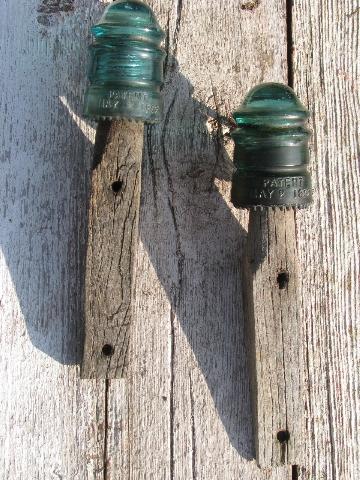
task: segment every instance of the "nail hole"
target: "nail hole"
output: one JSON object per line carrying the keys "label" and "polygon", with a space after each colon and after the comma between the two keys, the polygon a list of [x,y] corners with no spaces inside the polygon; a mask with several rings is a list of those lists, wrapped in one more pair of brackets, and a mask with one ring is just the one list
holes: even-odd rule
{"label": "nail hole", "polygon": [[108,344],[105,344],[102,348],[102,354],[107,357],[112,355],[114,353],[114,349],[112,345]]}
{"label": "nail hole", "polygon": [[300,472],[299,474],[299,469],[298,465],[292,465],[292,480],[299,480]]}
{"label": "nail hole", "polygon": [[286,430],[282,430],[277,433],[277,440],[282,444],[284,444],[288,442],[290,438],[290,433]]}
{"label": "nail hole", "polygon": [[280,290],[281,289],[285,289],[287,286],[289,282],[289,273],[285,271],[281,271],[277,276],[277,282]]}
{"label": "nail hole", "polygon": [[122,187],[123,183],[122,181],[118,180],[116,181],[114,181],[111,186],[112,189],[115,194],[119,193]]}

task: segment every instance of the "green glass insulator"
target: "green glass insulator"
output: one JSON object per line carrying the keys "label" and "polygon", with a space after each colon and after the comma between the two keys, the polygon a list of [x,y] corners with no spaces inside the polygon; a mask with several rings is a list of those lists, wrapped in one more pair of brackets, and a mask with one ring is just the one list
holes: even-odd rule
{"label": "green glass insulator", "polygon": [[106,8],[100,21],[90,29],[95,38],[94,43],[90,46],[91,56],[91,65],[89,73],[90,85],[86,91],[84,115],[91,118],[132,119],[152,123],[160,122],[162,115],[162,103],[160,91],[163,81],[163,62],[166,54],[160,46],[165,34],[159,26],[152,10],[141,1],[133,0],[120,0],[112,3]]}
{"label": "green glass insulator", "polygon": [[250,208],[259,206],[270,207],[304,207],[312,202],[312,191],[311,178],[308,170],[309,156],[308,143],[310,132],[304,125],[310,114],[300,102],[291,88],[285,85],[276,83],[266,83],[257,86],[251,90],[240,107],[233,115],[237,125],[236,129],[231,133],[235,143],[234,162],[236,171],[233,177],[232,192],[232,203],[239,208]]}

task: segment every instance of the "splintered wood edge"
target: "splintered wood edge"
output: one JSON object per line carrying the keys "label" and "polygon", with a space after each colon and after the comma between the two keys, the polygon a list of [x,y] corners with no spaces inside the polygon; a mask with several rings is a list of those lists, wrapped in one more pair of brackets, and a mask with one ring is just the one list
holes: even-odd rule
{"label": "splintered wood edge", "polygon": [[294,212],[268,209],[263,211],[251,211],[250,215],[248,239],[244,260],[244,300],[251,371],[251,386],[256,454],[257,461],[260,467],[267,467],[285,464],[297,465],[303,463],[305,405],[304,400],[303,349],[303,335],[299,304],[300,299]]}
{"label": "splintered wood edge", "polygon": [[138,226],[141,185],[141,166],[143,150],[143,124],[125,120],[121,121],[104,120],[99,123],[95,144],[93,168],[91,175],[91,195],[89,207],[85,289],[85,340],[81,374],[81,378],[121,378],[126,371],[130,325],[133,317],[134,273],[138,240]]}

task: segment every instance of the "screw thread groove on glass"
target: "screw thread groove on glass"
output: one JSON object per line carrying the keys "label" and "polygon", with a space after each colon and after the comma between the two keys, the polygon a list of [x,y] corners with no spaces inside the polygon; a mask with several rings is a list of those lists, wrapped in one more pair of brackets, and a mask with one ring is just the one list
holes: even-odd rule
{"label": "screw thread groove on glass", "polygon": [[235,143],[234,162],[236,171],[233,177],[232,192],[232,201],[235,207],[242,208],[267,207],[304,207],[312,202],[312,190],[311,179],[308,169],[309,158],[308,143],[310,132],[304,125],[310,114],[300,102],[291,88],[285,85],[274,83],[267,83],[258,86],[251,90],[240,107],[233,115],[238,127],[231,133]]}
{"label": "screw thread groove on glass", "polygon": [[164,33],[159,26],[151,9],[141,1],[133,0],[119,0],[109,5],[106,9],[98,24],[94,25],[91,30],[95,38],[94,43],[90,46],[91,58],[91,64],[89,74],[90,85],[86,91],[84,115],[91,118],[101,118],[132,119],[152,123],[161,121],[163,108],[160,91],[163,81],[163,62],[166,55],[160,45],[164,37]]}

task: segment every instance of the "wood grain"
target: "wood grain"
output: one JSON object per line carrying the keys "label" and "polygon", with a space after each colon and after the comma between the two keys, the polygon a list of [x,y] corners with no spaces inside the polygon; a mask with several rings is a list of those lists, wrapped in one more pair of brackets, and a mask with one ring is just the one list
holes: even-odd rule
{"label": "wood grain", "polygon": [[99,123],[95,142],[94,161],[91,179],[91,194],[88,227],[88,238],[85,291],[85,343],[81,374],[82,378],[117,378],[122,376],[126,368],[130,323],[133,317],[134,287],[134,271],[138,241],[138,226],[141,184],[141,167],[143,148],[143,124],[130,121],[105,121]]}
{"label": "wood grain", "polygon": [[[260,470],[256,465],[250,401],[249,374],[245,344],[242,296],[242,259],[248,215],[233,208],[230,202],[230,182],[232,174],[232,143],[229,137],[230,115],[253,85],[262,81],[286,81],[286,37],[285,2],[264,2],[252,10],[244,10],[238,2],[150,2],[161,25],[167,29],[167,46],[166,79],[164,88],[165,116],[162,125],[146,128],[143,168],[136,298],[136,315],[132,334],[128,381],[129,414],[126,418],[129,434],[129,479],[227,479],[244,478],[248,480],[291,479],[291,467]],[[109,405],[117,403],[118,391],[116,381],[110,380]],[[109,479],[117,479],[117,470],[108,467]]]}
{"label": "wood grain", "polygon": [[47,17],[47,26],[38,21],[37,7],[43,2],[30,0],[20,4],[5,0],[0,4],[0,42],[4,53],[0,75],[1,89],[1,156],[0,299],[0,403],[0,478],[12,480],[103,479],[105,430],[105,382],[80,382],[78,364],[80,360],[83,340],[83,283],[88,171],[92,155],[93,128],[79,119],[86,73],[88,34],[89,28],[99,13],[97,1],[77,0],[75,12],[54,12]]}
{"label": "wood grain", "polygon": [[285,464],[302,465],[304,461],[303,453],[304,441],[304,418],[305,408],[304,395],[303,328],[300,307],[299,276],[297,254],[295,216],[292,209],[288,211],[266,209],[262,211],[251,211],[244,260],[244,288],[245,320],[248,332],[247,343],[250,357],[253,411],[257,463],[262,467]]}
{"label": "wood grain", "polygon": [[359,157],[359,2],[351,0],[339,2],[327,0],[321,2],[294,2],[293,17],[294,59],[294,87],[311,112],[311,125],[313,136],[311,157],[313,178],[317,190],[314,205],[309,211],[297,214],[298,240],[302,278],[302,308],[306,331],[305,339],[308,383],[307,400],[307,455],[303,478],[321,480],[354,480],[360,477],[360,428],[359,419],[360,397],[360,348],[359,337],[360,287],[359,264],[360,224],[358,215],[360,178]]}
{"label": "wood grain", "polygon": [[[131,359],[128,379],[101,381],[79,379],[83,326],[83,287],[86,232],[86,212],[92,156],[93,128],[80,119],[88,56],[89,27],[99,18],[103,4],[94,0],[76,0],[69,11],[65,8],[39,13],[43,0],[29,0],[22,3],[6,0],[1,3],[0,43],[5,51],[1,71],[1,182],[0,389],[0,477],[11,480],[88,479],[205,479],[288,480],[295,478],[288,467],[259,470],[255,463],[242,301],[242,259],[248,216],[233,209],[229,201],[232,147],[227,134],[229,113],[238,106],[246,92],[257,82],[287,80],[286,1],[151,1],[162,27],[167,30],[166,116],[162,125],[146,129],[135,320],[131,337]],[[310,480],[358,480],[360,468],[359,435],[359,223],[357,219],[360,180],[358,158],[358,51],[359,12],[356,0],[312,2],[298,0],[292,11],[295,91],[313,113],[312,169],[318,192],[313,208],[297,214],[297,237],[302,286],[301,313],[305,321],[307,394],[306,405],[307,443],[304,469],[300,465],[298,478]]]}

